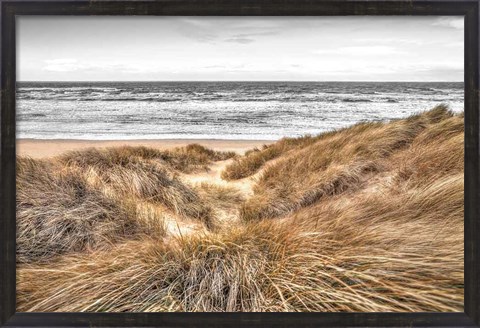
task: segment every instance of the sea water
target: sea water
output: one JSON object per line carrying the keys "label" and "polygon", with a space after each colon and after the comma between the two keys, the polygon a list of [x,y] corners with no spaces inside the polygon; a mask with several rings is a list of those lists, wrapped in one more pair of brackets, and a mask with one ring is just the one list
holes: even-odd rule
{"label": "sea water", "polygon": [[275,140],[285,136],[292,137],[308,134],[314,135],[322,132],[340,128],[362,121],[382,121],[404,117],[430,109],[439,104],[444,104],[457,113],[464,110],[464,83],[452,82],[143,82],[18,82],[17,87],[17,138],[113,140],[126,139],[226,139],[249,140]]}

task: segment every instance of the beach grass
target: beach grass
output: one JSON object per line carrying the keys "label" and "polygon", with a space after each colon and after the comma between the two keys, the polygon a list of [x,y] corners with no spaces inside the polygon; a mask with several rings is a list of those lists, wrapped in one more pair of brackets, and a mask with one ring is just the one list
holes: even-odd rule
{"label": "beach grass", "polygon": [[[211,150],[197,144],[165,151],[142,147],[125,147],[76,151],[45,160],[17,158],[17,311],[59,312],[257,311],[384,312],[463,312],[463,206],[464,116],[450,112],[444,105],[431,110],[407,118],[384,122],[366,122],[315,136],[287,138],[241,155]],[[211,169],[219,166],[221,170],[218,178]]]}

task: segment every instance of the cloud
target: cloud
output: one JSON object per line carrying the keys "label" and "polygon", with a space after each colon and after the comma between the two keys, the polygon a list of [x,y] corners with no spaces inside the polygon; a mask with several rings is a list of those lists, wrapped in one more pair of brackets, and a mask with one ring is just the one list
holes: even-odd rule
{"label": "cloud", "polygon": [[217,38],[214,34],[199,32],[195,33],[188,33],[186,34],[187,36],[188,37],[195,40],[199,42],[208,43],[214,42]]}
{"label": "cloud", "polygon": [[223,65],[208,65],[206,66],[200,67],[203,69],[215,69],[220,68],[218,69],[225,68],[225,66]]}
{"label": "cloud", "polygon": [[66,58],[63,58],[59,59],[45,60],[46,66],[43,67],[43,70],[47,71],[56,72],[68,72],[80,70],[80,69],[84,69],[85,67],[75,59]]}
{"label": "cloud", "polygon": [[464,43],[463,41],[453,41],[455,42],[444,43],[444,46],[447,47],[457,48],[463,51]]}
{"label": "cloud", "polygon": [[185,31],[179,28],[179,32],[184,36],[189,39],[191,39],[198,42],[205,43],[211,43],[215,41],[216,41],[217,37],[216,35],[208,32],[198,30],[194,32],[192,31]]}
{"label": "cloud", "polygon": [[44,61],[46,65],[42,67],[42,71],[56,72],[61,73],[66,72],[89,71],[107,71],[130,72],[134,73],[136,70],[136,68],[121,64],[115,63],[96,63],[98,64],[84,62],[71,58],[60,58],[58,59],[53,59]]}
{"label": "cloud", "polygon": [[321,55],[327,54],[336,55],[359,56],[375,56],[384,55],[403,54],[404,52],[399,50],[394,47],[388,46],[348,46],[346,47],[341,47],[334,49],[322,49],[313,51],[314,54]]}
{"label": "cloud", "polygon": [[46,60],[44,61],[48,64],[56,64],[60,65],[65,64],[72,64],[78,62],[77,59],[67,58],[61,58],[59,59]]}
{"label": "cloud", "polygon": [[217,39],[218,35],[217,31],[212,26],[212,22],[208,20],[197,19],[193,18],[181,18],[180,20],[181,24],[177,24],[176,27],[177,32],[181,34],[185,37],[192,40],[202,43],[212,43]]}
{"label": "cloud", "polygon": [[264,31],[251,33],[242,33],[233,35],[229,38],[225,39],[225,42],[231,42],[243,44],[248,44],[256,41],[255,37],[260,36],[267,36],[274,35],[278,33],[278,31],[268,30]]}
{"label": "cloud", "polygon": [[183,25],[187,24],[192,26],[196,28],[210,28],[212,25],[212,21],[207,19],[205,19],[202,17],[196,18],[198,17],[179,17],[178,20],[182,22]]}
{"label": "cloud", "polygon": [[254,42],[255,42],[255,40],[251,38],[239,37],[234,37],[232,38],[226,39],[225,42],[230,42],[244,44],[248,44]]}
{"label": "cloud", "polygon": [[354,41],[358,43],[377,44],[384,44],[388,43],[395,44],[406,44],[421,45],[426,44],[425,40],[412,39],[398,38],[359,38],[354,40]]}
{"label": "cloud", "polygon": [[436,26],[440,26],[463,30],[464,28],[464,18],[462,17],[440,17],[431,25]]}

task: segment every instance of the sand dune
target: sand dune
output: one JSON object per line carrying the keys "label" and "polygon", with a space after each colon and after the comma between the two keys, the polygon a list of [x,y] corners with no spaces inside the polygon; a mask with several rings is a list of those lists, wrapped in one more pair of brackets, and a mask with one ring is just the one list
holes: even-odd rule
{"label": "sand dune", "polygon": [[[52,157],[60,149],[50,150],[53,142],[29,141],[20,142],[19,153],[41,158],[18,157],[17,162],[17,295],[19,311],[104,311],[113,312],[180,311],[454,312],[463,310],[463,159],[464,127],[462,114],[454,114],[441,105],[430,111],[393,122],[368,122],[316,136],[280,140],[264,147],[262,142],[215,142],[212,150],[198,144],[169,149],[166,143],[119,146],[123,143],[61,142],[62,147],[73,146],[73,151]],[[257,147],[242,155],[230,151],[245,152],[246,147]],[[102,147],[85,149],[93,145]]]}

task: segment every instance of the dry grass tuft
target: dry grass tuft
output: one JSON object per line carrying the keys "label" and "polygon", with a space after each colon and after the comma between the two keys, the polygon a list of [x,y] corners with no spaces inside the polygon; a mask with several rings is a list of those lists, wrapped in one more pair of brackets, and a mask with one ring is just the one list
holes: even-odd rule
{"label": "dry grass tuft", "polygon": [[[329,134],[306,147],[302,147],[298,150],[292,150],[276,162],[265,169],[259,178],[254,190],[255,194],[244,206],[242,210],[242,217],[246,220],[255,220],[265,218],[271,218],[284,215],[314,203],[324,197],[358,189],[370,178],[374,175],[389,170],[392,164],[389,160],[390,156],[408,149],[417,137],[421,137],[422,133],[441,133],[451,125],[460,126],[454,121],[461,121],[461,117],[456,117],[443,106],[439,106],[431,111],[408,118],[387,123],[378,122],[372,123],[360,123],[350,128]],[[456,155],[461,151],[457,142]],[[431,158],[423,157],[430,162]],[[453,156],[457,161],[459,157]]]}
{"label": "dry grass tuft", "polygon": [[209,228],[214,228],[214,214],[211,207],[200,197],[197,191],[181,182],[173,168],[181,166],[185,170],[207,163],[211,160],[222,160],[232,154],[212,151],[196,144],[166,152],[144,147],[125,147],[74,151],[48,161],[25,158],[17,158],[17,226],[18,262],[25,262],[46,260],[61,254],[89,249],[103,249],[124,238],[131,238],[141,233],[147,233],[156,239],[166,234],[164,218],[169,216],[169,211],[180,217],[190,217],[201,221]]}
{"label": "dry grass tuft", "polygon": [[171,153],[178,154],[184,154],[194,159],[198,158],[199,160],[204,157],[204,161],[208,160],[213,161],[221,161],[229,159],[235,157],[236,153],[232,151],[227,152],[221,151],[215,151],[198,144],[190,144],[184,147],[175,148]]}
{"label": "dry grass tuft", "polygon": [[107,248],[114,242],[127,236],[131,236],[142,230],[129,211],[125,210],[96,190],[91,189],[82,175],[75,171],[66,169],[52,163],[28,158],[18,158],[17,163],[17,262],[26,262],[49,259],[60,254],[88,249]]}
{"label": "dry grass tuft", "polygon": [[[267,162],[285,155],[291,150],[297,151],[321,141],[329,144],[331,139],[334,147],[338,141],[344,135],[348,135],[351,139],[352,135],[363,130],[367,130],[383,126],[383,123],[368,122],[357,124],[356,126],[344,128],[334,131],[326,132],[314,137],[309,135],[298,138],[284,138],[277,142],[271,145],[264,145],[262,150],[256,148],[247,152],[244,157],[239,158],[225,169],[221,177],[226,180],[233,180],[245,178],[254,175]],[[434,123],[451,116],[452,114],[445,105],[440,105],[421,115],[416,115],[404,120],[399,121],[411,127],[421,129],[424,124]],[[409,132],[415,133],[414,130]]]}
{"label": "dry grass tuft", "polygon": [[92,148],[87,150],[75,151],[70,152],[60,157],[61,161],[67,164],[74,164],[81,167],[92,166],[107,169],[114,165],[124,165],[134,162],[149,161],[157,163],[185,173],[189,173],[194,172],[200,169],[206,169],[207,165],[214,161],[226,160],[237,155],[233,152],[222,152],[212,150],[197,144],[191,144],[184,147],[178,147],[171,150],[167,150],[163,151],[151,148],[140,146],[135,147],[129,146],[115,147],[103,149]]}
{"label": "dry grass tuft", "polygon": [[319,138],[323,138],[325,136],[321,135],[314,138],[310,136],[301,137],[299,138],[284,138],[274,144],[268,145],[264,145],[262,149],[260,150],[256,148],[245,153],[245,156],[237,159],[226,168],[222,173],[222,178],[226,180],[236,180],[248,177],[256,173],[267,162],[279,157],[291,149],[299,149],[307,146]]}
{"label": "dry grass tuft", "polygon": [[198,192],[202,198],[210,204],[214,208],[219,208],[223,209],[232,207],[232,204],[236,205],[240,204],[245,200],[243,194],[236,188],[231,186],[225,185],[221,185],[202,182],[197,188]]}
{"label": "dry grass tuft", "polygon": [[[209,226],[213,224],[212,210],[202,200],[194,190],[180,181],[176,172],[163,162],[155,161],[153,155],[155,151],[136,147],[121,147],[123,148],[91,149],[69,153],[59,158],[60,162],[67,166],[74,167],[86,173],[97,188],[113,190],[116,198],[129,198],[133,196],[141,200],[161,204],[177,215],[199,219]],[[141,158],[141,154],[147,155]]]}

